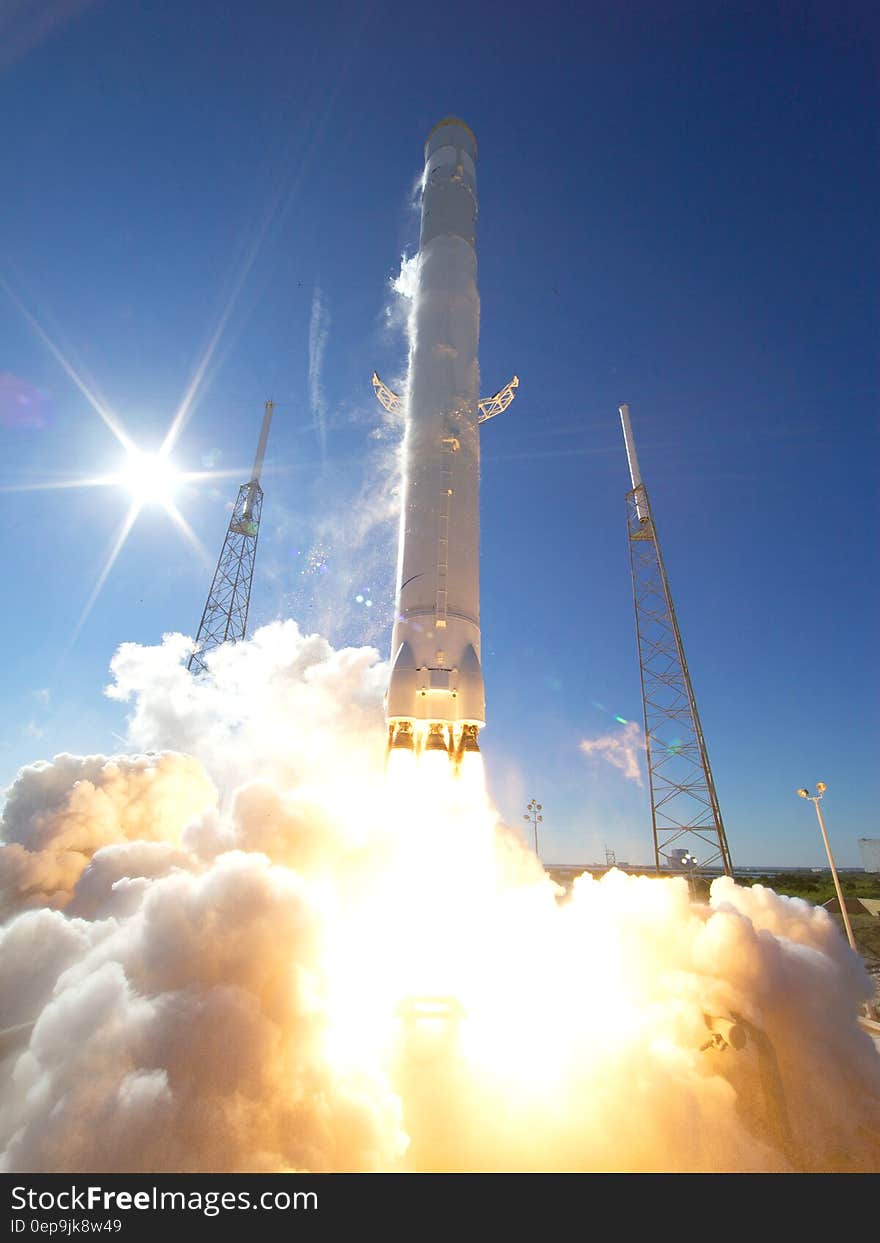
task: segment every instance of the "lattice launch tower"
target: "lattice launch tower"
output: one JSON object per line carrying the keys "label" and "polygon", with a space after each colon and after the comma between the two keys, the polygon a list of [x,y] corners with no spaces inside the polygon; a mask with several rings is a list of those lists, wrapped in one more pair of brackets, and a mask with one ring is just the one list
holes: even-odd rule
{"label": "lattice launch tower", "polygon": [[198,630],[194,649],[186,667],[197,674],[206,670],[205,655],[225,642],[234,642],[245,638],[263,499],[260,479],[274,407],[273,401],[267,400],[251,479],[240,487]]}
{"label": "lattice launch tower", "polygon": [[629,543],[644,714],[645,741],[650,790],[656,869],[667,868],[696,872],[719,867],[727,874],[733,874],[730,855],[704,737],[648,493],[641,479],[627,404],[619,406],[632,485],[626,497]]}

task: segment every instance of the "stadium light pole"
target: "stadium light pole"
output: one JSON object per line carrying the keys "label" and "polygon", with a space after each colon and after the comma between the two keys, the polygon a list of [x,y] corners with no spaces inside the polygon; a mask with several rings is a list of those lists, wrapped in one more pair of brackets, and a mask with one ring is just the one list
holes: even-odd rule
{"label": "stadium light pole", "polygon": [[817,793],[812,796],[806,788],[802,788],[797,791],[799,796],[814,803],[838,899],[849,943],[854,952],[858,953],[838,875],[835,865],[826,828],[819,804],[828,786],[823,782],[818,782],[816,787]]}
{"label": "stadium light pole", "polygon": [[535,852],[539,859],[540,857],[538,851],[538,845],[537,824],[543,822],[543,816],[539,814],[542,810],[542,804],[538,803],[533,799],[528,803],[527,812],[523,818],[533,824],[534,830]]}

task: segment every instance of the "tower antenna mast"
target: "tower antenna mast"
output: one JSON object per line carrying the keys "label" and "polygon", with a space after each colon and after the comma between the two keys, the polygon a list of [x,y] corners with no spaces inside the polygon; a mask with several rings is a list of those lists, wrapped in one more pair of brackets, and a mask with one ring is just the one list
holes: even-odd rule
{"label": "tower antenna mast", "polygon": [[628,531],[644,715],[645,742],[649,780],[656,866],[686,866],[694,872],[719,867],[732,876],[731,859],[687,662],[647,490],[642,482],[627,404],[619,406],[632,487],[626,496]]}
{"label": "tower antenna mast", "polygon": [[208,652],[226,642],[235,642],[245,638],[263,498],[260,480],[274,406],[272,400],[267,399],[251,478],[240,487],[197,633],[194,649],[186,667],[197,675],[206,669],[205,658]]}

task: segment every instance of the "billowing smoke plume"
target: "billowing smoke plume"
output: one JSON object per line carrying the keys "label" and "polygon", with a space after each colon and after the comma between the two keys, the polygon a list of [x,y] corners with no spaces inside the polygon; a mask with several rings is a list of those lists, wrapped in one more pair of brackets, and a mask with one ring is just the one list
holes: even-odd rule
{"label": "billowing smoke plume", "polygon": [[208,673],[195,680],[184,668],[188,640],[171,635],[157,649],[125,644],[114,658],[112,695],[131,704],[131,744],[153,754],[84,759],[65,755],[22,771],[7,798],[0,851],[6,918],[0,930],[0,1169],[33,1171],[440,1170],[875,1170],[880,1168],[880,1058],[855,1019],[869,979],[826,911],[719,879],[707,905],[692,903],[685,880],[584,876],[563,896],[487,804],[478,757],[455,782],[427,755],[419,772],[401,755],[385,780],[381,697],[387,671],[373,649],[337,650],[287,621],[213,655]]}
{"label": "billowing smoke plume", "polygon": [[374,770],[383,752],[382,698],[388,670],[373,647],[334,649],[321,635],[303,635],[293,620],[263,626],[249,642],[222,646],[208,655],[210,675],[195,680],[184,667],[192,641],[180,634],[166,635],[160,647],[149,648],[133,643],[122,644],[110,664],[116,681],[105,691],[110,698],[134,703],[127,727],[132,744],[146,751],[168,748],[197,757],[206,767],[221,789],[229,793],[247,779],[265,777],[287,788],[311,782],[323,790],[337,778],[339,757],[343,754],[352,780]]}
{"label": "billowing smoke plume", "polygon": [[161,754],[152,756],[80,757],[59,754],[52,763],[39,763],[21,770],[8,795],[0,824],[4,846],[0,852],[0,911],[5,914],[31,906],[65,907],[90,859],[105,846],[136,842],[136,854],[150,861],[144,876],[165,869],[162,860],[170,859],[187,823],[215,802],[215,789],[197,761],[183,754]]}

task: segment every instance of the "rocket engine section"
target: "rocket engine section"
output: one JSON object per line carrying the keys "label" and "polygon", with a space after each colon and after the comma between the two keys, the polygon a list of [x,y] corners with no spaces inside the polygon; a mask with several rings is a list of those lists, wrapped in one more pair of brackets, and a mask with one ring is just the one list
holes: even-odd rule
{"label": "rocket engine section", "polygon": [[390,748],[447,751],[456,763],[467,750],[478,750],[477,733],[485,724],[485,696],[482,670],[479,601],[479,513],[480,423],[507,408],[516,393],[518,377],[492,398],[480,400],[478,351],[480,304],[477,286],[476,235],[476,139],[467,124],[449,117],[434,127],[426,142],[417,279],[412,316],[407,390],[403,402],[373,375],[377,396],[389,410],[405,410],[403,499],[399,543],[397,605],[392,640],[392,670],[385,702]]}

